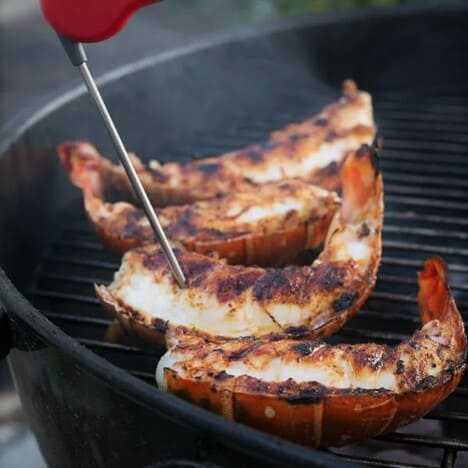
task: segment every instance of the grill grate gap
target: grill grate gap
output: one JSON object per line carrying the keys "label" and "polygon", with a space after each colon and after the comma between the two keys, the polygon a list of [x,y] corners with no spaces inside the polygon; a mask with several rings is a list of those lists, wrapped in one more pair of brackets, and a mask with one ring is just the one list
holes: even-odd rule
{"label": "grill grate gap", "polygon": [[[468,175],[468,110],[468,87],[456,88],[437,90],[418,96],[397,92],[389,92],[375,97],[376,117],[385,140],[381,160],[385,183],[385,204],[384,253],[377,286],[362,311],[336,335],[330,338],[330,342],[343,341],[356,342],[375,341],[392,344],[408,337],[419,323],[415,297],[417,288],[416,272],[421,266],[423,259],[432,254],[442,254],[449,263],[454,294],[464,318],[468,320],[468,233],[468,213],[466,179]],[[33,303],[52,321],[82,344],[138,378],[154,385],[154,367],[163,350],[157,347],[149,347],[126,335],[117,343],[106,343],[103,338],[107,328],[112,322],[95,299],[92,288],[93,282],[108,284],[120,262],[118,257],[106,252],[87,223],[83,209],[67,210],[57,224],[62,224],[61,236],[43,253],[30,293]],[[370,466],[407,467],[455,466],[468,451],[468,379],[463,379],[461,386],[442,404],[421,421],[392,434],[346,448],[332,450],[338,457]],[[287,123],[298,121],[314,113],[320,105],[311,97],[310,89],[296,88],[283,102],[292,102],[268,117],[230,128],[216,135],[201,135],[190,147],[170,148],[166,154],[179,158],[219,154],[266,138],[269,132]],[[413,451],[431,454],[424,458],[411,459]],[[403,451],[409,455],[397,461],[395,453]],[[424,430],[425,424],[433,428],[428,432]],[[371,452],[373,458],[363,455]]]}

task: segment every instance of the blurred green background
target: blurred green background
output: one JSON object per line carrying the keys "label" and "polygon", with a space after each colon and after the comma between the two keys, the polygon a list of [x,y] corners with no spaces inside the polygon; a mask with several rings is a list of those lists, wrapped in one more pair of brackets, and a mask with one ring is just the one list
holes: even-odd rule
{"label": "blurred green background", "polygon": [[[243,12],[248,18],[253,20],[281,16],[291,16],[309,13],[318,13],[327,11],[342,10],[351,8],[388,6],[419,3],[429,5],[427,4],[459,3],[462,1],[444,0],[239,0],[241,1],[231,2],[232,6],[227,8],[226,13],[230,11]],[[187,0],[187,4],[197,4],[203,8],[213,6],[213,0]],[[220,1],[219,3],[226,7],[226,2]]]}
{"label": "blurred green background", "polygon": [[253,16],[257,15],[263,18],[268,15],[268,12],[284,15],[297,15],[305,13],[315,13],[333,10],[339,10],[351,8],[374,6],[384,6],[399,5],[411,3],[449,3],[446,1],[438,0],[248,0],[244,2],[236,2],[249,4],[249,10]]}

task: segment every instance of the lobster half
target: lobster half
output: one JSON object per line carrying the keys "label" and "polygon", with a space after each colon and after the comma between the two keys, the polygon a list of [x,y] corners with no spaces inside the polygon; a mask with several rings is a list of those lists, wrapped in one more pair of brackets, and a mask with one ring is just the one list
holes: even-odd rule
{"label": "lobster half", "polygon": [[161,340],[168,330],[177,327],[214,337],[254,337],[282,333],[294,336],[319,337],[329,335],[341,327],[362,305],[372,290],[381,258],[381,241],[383,217],[383,180],[377,165],[377,154],[372,147],[364,145],[346,159],[343,169],[343,201],[329,227],[324,249],[311,265],[303,266],[292,265],[282,268],[264,268],[239,265],[229,265],[223,260],[180,249],[175,253],[188,279],[187,288],[180,289],[174,279],[161,250],[157,245],[150,245],[132,250],[125,254],[120,268],[110,286],[96,285],[96,293],[101,302],[125,327],[150,340]]}
{"label": "lobster half", "polygon": [[[331,192],[298,179],[291,179],[257,185],[253,184],[239,192],[220,194],[214,198],[180,206],[171,206],[155,209],[160,222],[170,240],[181,245],[187,250],[205,254],[214,253],[234,264],[253,264],[275,266],[293,262],[303,249],[315,249],[323,242],[332,218],[340,204],[340,199],[335,192]],[[60,146],[60,155],[73,183],[82,189],[85,209],[91,223],[109,249],[122,253],[136,247],[156,242],[153,231],[143,211],[128,202],[109,203],[105,201],[105,190],[99,169],[102,158],[92,146],[83,142]]]}
{"label": "lobster half", "polygon": [[174,331],[168,340],[170,348],[158,363],[157,380],[160,389],[177,395],[225,417],[302,444],[313,446],[340,446],[395,430],[422,417],[452,392],[459,382],[464,372],[467,345],[463,322],[447,284],[447,267],[439,257],[426,260],[424,271],[419,274],[419,292],[418,299],[422,328],[414,333],[410,339],[394,347],[369,343],[353,345],[343,344],[329,345],[319,341],[294,340],[286,339],[234,340],[223,342],[211,342],[198,336],[187,336],[181,331]]}

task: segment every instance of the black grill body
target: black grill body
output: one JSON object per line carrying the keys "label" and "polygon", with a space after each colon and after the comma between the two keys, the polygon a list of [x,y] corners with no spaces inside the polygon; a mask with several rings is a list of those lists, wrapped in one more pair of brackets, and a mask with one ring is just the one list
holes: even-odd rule
{"label": "black grill body", "polygon": [[[425,257],[437,253],[449,262],[453,289],[462,313],[468,313],[468,236],[467,231],[468,67],[464,58],[468,39],[468,9],[463,6],[423,9],[397,9],[309,18],[272,25],[231,38],[219,37],[161,56],[148,58],[113,72],[102,79],[102,91],[129,148],[143,157],[165,161],[217,154],[266,138],[270,131],[313,114],[336,97],[341,79],[351,77],[373,94],[377,120],[385,142],[381,161],[385,184],[385,220],[383,261],[376,289],[362,311],[331,340],[395,342],[408,336],[418,324],[416,304],[416,273]],[[79,192],[71,186],[55,155],[54,144],[67,139],[90,139],[104,154],[113,155],[112,147],[95,109],[81,90],[72,90],[14,122],[0,137],[0,262],[6,273],[0,272],[0,350],[13,343],[8,358],[22,402],[46,459],[51,466],[216,466],[341,466],[351,462],[375,466],[415,466],[414,453],[431,454],[431,465],[453,466],[459,453],[467,451],[468,389],[465,381],[445,403],[410,428],[349,448],[317,451],[301,447],[230,422],[155,389],[153,374],[161,349],[147,347],[127,336],[115,345],[102,340],[110,321],[93,297],[92,282],[109,281],[120,260],[104,250],[86,223]],[[382,452],[395,449],[401,452],[398,459]]]}

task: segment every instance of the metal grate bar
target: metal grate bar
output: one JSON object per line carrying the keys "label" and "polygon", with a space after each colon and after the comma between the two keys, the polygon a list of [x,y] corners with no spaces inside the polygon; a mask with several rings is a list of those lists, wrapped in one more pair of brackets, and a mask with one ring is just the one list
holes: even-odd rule
{"label": "metal grate bar", "polygon": [[452,217],[448,216],[442,216],[427,214],[422,215],[415,213],[411,211],[403,212],[398,212],[387,210],[385,212],[385,220],[404,220],[408,222],[418,222],[426,224],[432,223],[452,225],[459,226],[468,226],[468,219]]}
{"label": "metal grate bar", "polygon": [[[399,119],[398,114],[394,117],[392,117],[392,113],[384,113],[385,118],[383,124],[379,127],[384,134],[388,130],[394,131],[398,135],[402,132],[411,132],[427,134],[428,129],[427,118],[425,121],[421,120],[416,120],[413,118],[406,118],[404,113]],[[437,130],[436,136],[440,133],[447,135],[456,136],[461,135],[466,136],[466,126],[461,122],[443,122],[433,118],[434,123],[430,126],[431,130]]]}
{"label": "metal grate bar", "polygon": [[[397,294],[388,292],[374,291],[369,300],[376,299],[392,302],[396,302],[416,304],[417,300],[415,296],[404,295],[402,294]],[[457,301],[457,304],[460,309],[468,309],[468,304],[461,301]]]}
{"label": "metal grate bar", "polygon": [[400,342],[408,339],[410,335],[408,334],[388,332],[361,328],[355,328],[348,326],[343,328],[336,332],[336,336],[340,337],[349,338],[356,338],[360,339],[364,341],[374,340],[390,342]]}
{"label": "metal grate bar", "polygon": [[[423,187],[415,185],[410,185],[402,184],[398,181],[399,182],[386,183],[386,193],[390,195],[395,194],[397,195],[402,194],[414,195],[418,197],[418,198],[422,196],[426,193],[427,187]],[[431,196],[438,196],[451,199],[460,200],[464,200],[464,194],[463,190],[455,189],[442,188],[438,188],[430,187]]]}
{"label": "metal grate bar", "polygon": [[[414,315],[406,313],[396,311],[380,310],[372,310],[368,308],[364,309],[361,309],[356,317],[356,320],[362,318],[369,319],[369,318],[381,321],[384,320],[390,321],[394,320],[405,321],[409,322],[414,325],[420,325],[420,319],[418,315]],[[345,328],[342,330],[352,329],[352,322]],[[464,323],[466,327],[468,327],[468,323],[466,320]],[[359,331],[363,331],[361,328],[356,330],[359,334]],[[368,303],[365,307],[369,307]]]}
{"label": "metal grate bar", "polygon": [[[93,278],[86,276],[74,275],[66,274],[44,273],[39,273],[37,276],[38,279],[42,279],[58,281],[62,282],[80,284],[88,286],[92,286],[93,284],[97,282],[106,284],[109,281],[106,279],[101,279],[94,277]],[[34,289],[30,291],[34,294]]]}
{"label": "metal grate bar", "polygon": [[84,324],[89,325],[106,327],[112,324],[113,320],[109,319],[105,319],[93,317],[79,316],[69,314],[53,312],[42,310],[43,315],[47,317],[48,319],[53,321],[70,322],[82,325]]}
{"label": "metal grate bar", "polygon": [[50,290],[44,290],[39,288],[31,289],[30,294],[33,296],[45,298],[50,299],[54,299],[75,302],[83,304],[91,304],[96,305],[100,303],[94,296],[78,294],[67,293],[58,291]]}
{"label": "metal grate bar", "polygon": [[142,355],[146,355],[151,357],[160,358],[160,352],[150,350],[146,350],[140,347],[124,345],[115,343],[111,343],[102,341],[78,337],[76,340],[81,344],[89,348],[97,350],[110,350],[122,353],[128,353]]}
{"label": "metal grate bar", "polygon": [[[454,167],[455,165],[451,164],[444,167],[436,164],[428,164],[426,163],[422,164],[412,161],[399,160],[398,163],[400,165],[402,171],[413,171],[418,174],[432,174],[439,175],[443,174],[446,176],[452,175],[456,176],[460,176],[460,170],[463,170],[463,167]],[[393,167],[393,162],[392,162],[385,158],[380,159],[380,163],[384,170],[387,167]],[[389,142],[388,145],[390,147],[391,142]]]}
{"label": "metal grate bar", "polygon": [[441,166],[445,166],[455,164],[467,167],[468,163],[464,154],[465,153],[445,155],[442,161],[440,157],[440,153],[432,153],[420,151],[417,149],[412,149],[411,151],[398,149],[398,150],[389,148],[384,144],[384,148],[381,154],[383,159],[390,161],[397,161],[402,160],[414,162],[419,162],[423,161],[432,163],[430,165]]}
{"label": "metal grate bar", "polygon": [[468,388],[460,387],[459,387],[454,390],[453,394],[462,397],[468,397]]}
{"label": "metal grate bar", "polygon": [[374,100],[376,108],[381,109],[404,109],[409,107],[413,110],[422,113],[429,112],[442,115],[450,115],[454,114],[468,117],[468,112],[466,107],[464,106],[460,97],[455,101],[451,101],[444,98],[438,98],[437,104],[433,104],[431,100],[427,100],[422,96],[414,96],[408,97],[408,100],[403,101],[399,99],[380,98],[380,96]]}
{"label": "metal grate bar", "polygon": [[389,232],[401,234],[414,234],[420,236],[428,237],[449,238],[453,238],[463,240],[468,240],[468,232],[458,231],[453,231],[433,229],[428,229],[411,227],[399,226],[393,226],[387,224],[384,228],[384,232]]}
{"label": "metal grate bar", "polygon": [[[398,266],[405,267],[410,267],[416,269],[421,268],[422,262],[415,260],[398,258],[394,258],[384,255],[382,257],[382,263],[385,264]],[[464,273],[468,273],[468,266],[464,265],[448,263],[450,271]]]}
{"label": "metal grate bar", "polygon": [[[418,283],[416,279],[406,278],[394,276],[384,275],[386,274],[380,274],[378,278],[379,283],[382,282],[386,282],[390,283],[397,284],[417,285]],[[452,290],[468,291],[468,285],[464,284],[453,283],[451,282],[450,286]]]}
{"label": "metal grate bar", "polygon": [[450,438],[444,438],[444,439],[416,434],[395,432],[393,433],[376,437],[376,439],[381,440],[407,444],[427,446],[437,448],[444,448],[462,451],[468,451],[468,443],[461,440]]}
{"label": "metal grate bar", "polygon": [[118,262],[101,261],[97,260],[64,256],[52,254],[46,254],[42,256],[43,261],[62,264],[66,264],[82,266],[96,268],[108,269],[113,271],[118,269],[120,265]]}
{"label": "metal grate bar", "polygon": [[441,254],[459,256],[468,256],[468,249],[462,249],[444,246],[432,245],[426,244],[424,245],[406,242],[396,241],[384,240],[384,247],[397,249],[404,250],[408,250],[418,252]]}
{"label": "metal grate bar", "polygon": [[[387,170],[385,173],[385,180],[392,182],[391,186],[404,185],[409,183],[414,185],[419,188],[423,189],[438,187],[446,185],[450,185],[450,187],[461,187],[463,190],[466,186],[466,182],[464,179],[439,177],[435,176],[425,176],[409,174],[404,174],[394,171]],[[451,191],[441,191],[440,194],[449,193]],[[459,196],[458,191],[456,196]]]}
{"label": "metal grate bar", "polygon": [[[459,131],[454,131],[434,132],[434,129],[428,130],[413,128],[406,122],[405,124],[397,123],[391,125],[387,123],[381,126],[381,133],[385,133],[385,142],[389,141],[401,142],[407,147],[414,148],[416,143],[420,142],[424,144],[431,142],[446,146],[449,152],[456,152],[463,151],[463,146],[468,144],[468,137]],[[272,129],[272,122],[266,122],[262,124],[246,125],[241,129],[228,130],[216,135],[204,136],[203,145],[215,145],[217,146],[236,149],[252,142],[263,140]],[[409,143],[401,137],[406,134],[411,136],[411,140]],[[189,154],[192,152],[189,148],[184,154]],[[280,119],[281,124],[288,119]]]}
{"label": "metal grate bar", "polygon": [[[441,121],[440,116],[432,113],[426,113],[422,114],[418,112],[407,109],[405,110],[387,110],[379,109],[377,117],[378,124],[382,119],[384,122],[393,120],[405,123],[410,123],[418,119],[422,124],[429,125],[433,128],[433,125],[437,130]],[[443,122],[453,125],[462,125],[466,123],[466,117],[454,114],[450,115],[444,116]]]}
{"label": "metal grate bar", "polygon": [[447,145],[450,151],[455,151],[462,150],[464,146],[468,143],[468,139],[466,134],[463,134],[451,132],[434,132],[432,128],[429,130],[421,130],[408,128],[406,129],[386,125],[382,127],[382,133],[385,132],[386,139],[391,140],[401,141],[403,137],[410,138],[411,144],[421,143],[425,145],[428,143],[434,143],[437,145],[442,144]]}
{"label": "metal grate bar", "polygon": [[339,453],[332,452],[333,454],[338,456],[343,460],[355,463],[359,463],[360,465],[369,466],[391,468],[433,468],[434,465],[410,464],[398,462],[394,462],[374,459],[366,457],[355,456],[339,454]]}
{"label": "metal grate bar", "polygon": [[60,240],[55,243],[55,246],[60,247],[69,247],[86,249],[88,250],[101,251],[101,252],[105,250],[102,244],[98,242],[94,241],[78,241]]}

